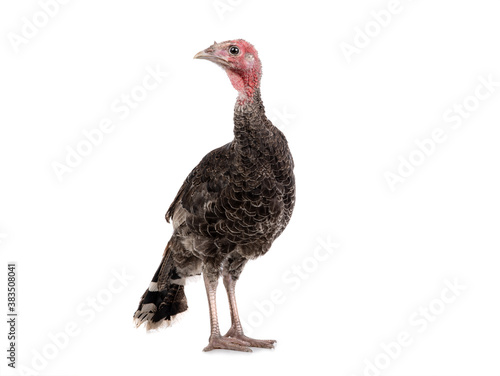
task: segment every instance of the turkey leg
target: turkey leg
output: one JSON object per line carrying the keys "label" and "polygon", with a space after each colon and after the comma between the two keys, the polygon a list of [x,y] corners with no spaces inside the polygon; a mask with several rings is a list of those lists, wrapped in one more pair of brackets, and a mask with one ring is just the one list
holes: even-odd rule
{"label": "turkey leg", "polygon": [[231,327],[227,333],[222,337],[225,338],[238,339],[244,341],[247,345],[247,346],[263,348],[274,348],[275,340],[260,340],[251,338],[246,336],[243,331],[239,317],[236,301],[235,292],[235,288],[236,280],[231,276],[229,272],[223,271],[223,282],[226,289],[229,301],[230,306],[231,320],[232,322]]}
{"label": "turkey leg", "polygon": [[253,351],[248,347],[249,343],[240,339],[231,337],[221,336],[218,321],[216,305],[216,290],[218,283],[218,279],[211,278],[204,272],[203,274],[209,305],[211,334],[209,338],[209,344],[205,347],[203,351],[210,351],[216,349],[223,349],[250,352]]}

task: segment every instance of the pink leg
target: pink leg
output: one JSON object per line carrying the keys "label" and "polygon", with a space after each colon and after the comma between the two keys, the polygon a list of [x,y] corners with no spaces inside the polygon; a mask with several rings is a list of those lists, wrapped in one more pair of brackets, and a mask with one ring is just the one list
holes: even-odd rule
{"label": "pink leg", "polygon": [[231,337],[221,336],[218,321],[216,306],[216,290],[218,282],[217,279],[211,281],[208,276],[204,273],[204,280],[207,293],[207,297],[209,302],[210,319],[211,333],[208,346],[205,347],[203,351],[210,351],[216,349],[223,349],[248,352],[253,351],[248,347],[249,343],[240,339]]}
{"label": "pink leg", "polygon": [[228,338],[238,339],[243,341],[247,343],[247,346],[263,348],[274,348],[275,340],[260,340],[251,338],[244,335],[238,313],[235,295],[235,288],[236,280],[233,279],[229,273],[224,273],[223,280],[228,296],[230,307],[231,319],[232,323],[231,327],[228,332],[223,337]]}

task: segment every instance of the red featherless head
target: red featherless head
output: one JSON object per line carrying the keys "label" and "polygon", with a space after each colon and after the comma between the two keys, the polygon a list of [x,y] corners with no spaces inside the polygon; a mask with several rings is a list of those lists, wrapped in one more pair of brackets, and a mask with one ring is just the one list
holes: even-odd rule
{"label": "red featherless head", "polygon": [[239,100],[243,103],[248,100],[252,100],[255,90],[259,88],[261,75],[262,74],[261,65],[257,52],[251,44],[242,39],[238,39],[220,43],[216,43],[195,55],[194,59],[205,59],[213,62],[222,67],[228,75],[233,86],[239,93]]}

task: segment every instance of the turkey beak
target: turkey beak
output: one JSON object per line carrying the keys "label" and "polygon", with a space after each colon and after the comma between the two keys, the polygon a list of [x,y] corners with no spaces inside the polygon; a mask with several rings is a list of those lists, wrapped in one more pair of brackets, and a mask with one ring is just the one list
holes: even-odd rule
{"label": "turkey beak", "polygon": [[215,50],[212,48],[208,48],[202,51],[201,51],[194,56],[194,59],[203,59],[208,60],[217,64],[225,68],[229,67],[229,62],[225,58],[215,55]]}

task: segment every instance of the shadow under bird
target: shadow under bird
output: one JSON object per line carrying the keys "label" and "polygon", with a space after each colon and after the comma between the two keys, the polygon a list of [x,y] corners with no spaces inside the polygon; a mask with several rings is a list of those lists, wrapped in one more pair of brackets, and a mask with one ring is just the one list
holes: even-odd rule
{"label": "shadow under bird", "polygon": [[[241,39],[214,44],[195,55],[194,59],[204,59],[215,63],[224,69],[238,94],[234,110],[234,139],[229,143],[208,153],[186,178],[165,216],[168,222],[173,221],[174,232],[166,247],[161,263],[143,296],[133,318],[137,326],[145,323],[148,330],[171,324],[175,316],[187,310],[188,306],[184,290],[186,278],[202,273],[208,298],[210,317],[210,332],[209,343],[203,350],[224,349],[242,351],[251,351],[250,347],[273,348],[276,341],[252,339],[244,334],[238,313],[235,295],[235,285],[247,261],[263,255],[269,250],[274,240],[283,232],[291,217],[295,201],[295,180],[293,171],[294,163],[285,137],[266,116],[260,93],[262,69],[258,54],[253,45]],[[221,275],[229,300],[231,319],[231,327],[225,335],[221,335],[216,311],[216,289]]]}

